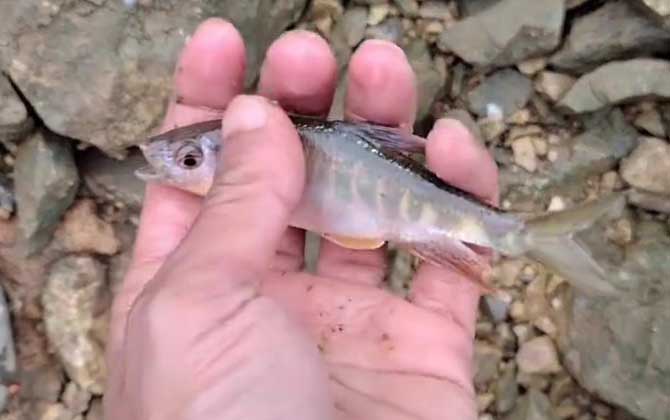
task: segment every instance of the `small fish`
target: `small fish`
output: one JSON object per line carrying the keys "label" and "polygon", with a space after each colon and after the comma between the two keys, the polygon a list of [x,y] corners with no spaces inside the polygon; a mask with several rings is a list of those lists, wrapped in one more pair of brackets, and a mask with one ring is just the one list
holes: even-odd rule
{"label": "small fish", "polygon": [[[615,194],[565,211],[530,217],[503,211],[464,191],[445,182],[412,157],[411,153],[424,152],[425,139],[396,128],[365,123],[318,119],[290,114],[301,139],[306,159],[306,183],[304,193],[291,219],[292,226],[315,232],[330,241],[351,249],[377,249],[390,242],[435,265],[459,270],[489,290],[490,263],[477,249],[491,249],[510,257],[525,255],[542,263],[585,291],[606,294],[616,293],[606,273],[574,235],[609,214],[619,214],[625,206],[625,197]],[[137,176],[144,180],[164,183],[204,196],[211,187],[220,151],[225,153],[225,142],[220,142],[221,120],[210,120],[178,128],[156,136],[140,146],[149,165],[137,171]]]}

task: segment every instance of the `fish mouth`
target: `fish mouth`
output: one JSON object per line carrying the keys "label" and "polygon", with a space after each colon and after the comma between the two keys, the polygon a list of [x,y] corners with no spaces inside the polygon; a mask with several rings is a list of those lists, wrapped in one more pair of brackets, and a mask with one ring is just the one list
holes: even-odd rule
{"label": "fish mouth", "polygon": [[147,165],[139,168],[134,171],[135,175],[140,179],[144,181],[151,181],[156,180],[160,178],[160,174],[158,174],[152,166]]}

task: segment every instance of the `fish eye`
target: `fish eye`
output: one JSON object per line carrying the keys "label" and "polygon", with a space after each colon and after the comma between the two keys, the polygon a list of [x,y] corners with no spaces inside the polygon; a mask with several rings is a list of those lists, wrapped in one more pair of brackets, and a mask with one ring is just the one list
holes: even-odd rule
{"label": "fish eye", "polygon": [[176,151],[176,161],[182,168],[187,169],[194,169],[200,166],[202,162],[203,158],[203,151],[198,145],[190,143],[182,146]]}

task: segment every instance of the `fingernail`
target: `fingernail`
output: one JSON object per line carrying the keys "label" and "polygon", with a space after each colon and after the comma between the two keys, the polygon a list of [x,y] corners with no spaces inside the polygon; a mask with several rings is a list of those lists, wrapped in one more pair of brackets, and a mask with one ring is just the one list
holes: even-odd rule
{"label": "fingernail", "polygon": [[222,124],[222,136],[226,137],[243,132],[256,130],[265,126],[268,118],[268,101],[262,98],[255,96],[243,95],[233,100],[224,116]]}

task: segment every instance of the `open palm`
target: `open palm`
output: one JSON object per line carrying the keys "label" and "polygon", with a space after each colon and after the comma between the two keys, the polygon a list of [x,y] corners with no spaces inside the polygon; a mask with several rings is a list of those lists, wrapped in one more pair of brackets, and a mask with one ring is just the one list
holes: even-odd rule
{"label": "open palm", "polygon": [[[303,271],[304,232],[291,228],[286,232],[272,262],[272,272],[261,280],[261,293],[279,305],[308,335],[318,350],[337,419],[476,419],[475,399],[472,384],[472,350],[478,293],[476,287],[462,275],[423,264],[413,281],[408,300],[392,295],[381,287],[386,270],[383,250],[352,251],[323,240],[315,275]],[[166,186],[148,185],[133,263],[115,304],[109,353],[111,405],[133,391],[114,369],[124,364],[128,370],[128,313],[142,291],[188,233],[201,208],[202,199]],[[219,19],[203,23],[182,53],[176,75],[176,94],[162,128],[166,129],[219,116],[235,96],[242,92],[245,68],[244,42],[233,26]],[[335,59],[326,42],[315,34],[297,30],[281,37],[270,47],[261,71],[260,94],[278,101],[284,109],[311,115],[326,115],[332,104],[337,76]],[[414,74],[401,49],[384,41],[366,41],[353,55],[348,70],[349,83],[345,103],[345,117],[412,129],[417,99]],[[457,122],[446,120],[438,122],[429,135],[426,154],[429,167],[444,179],[493,202],[497,201],[497,170],[485,149]],[[260,322],[260,337],[281,334],[274,322]],[[276,350],[260,343],[253,357],[256,362]],[[297,370],[303,361],[298,352],[293,362]],[[288,382],[282,386],[288,389],[295,385]]]}

